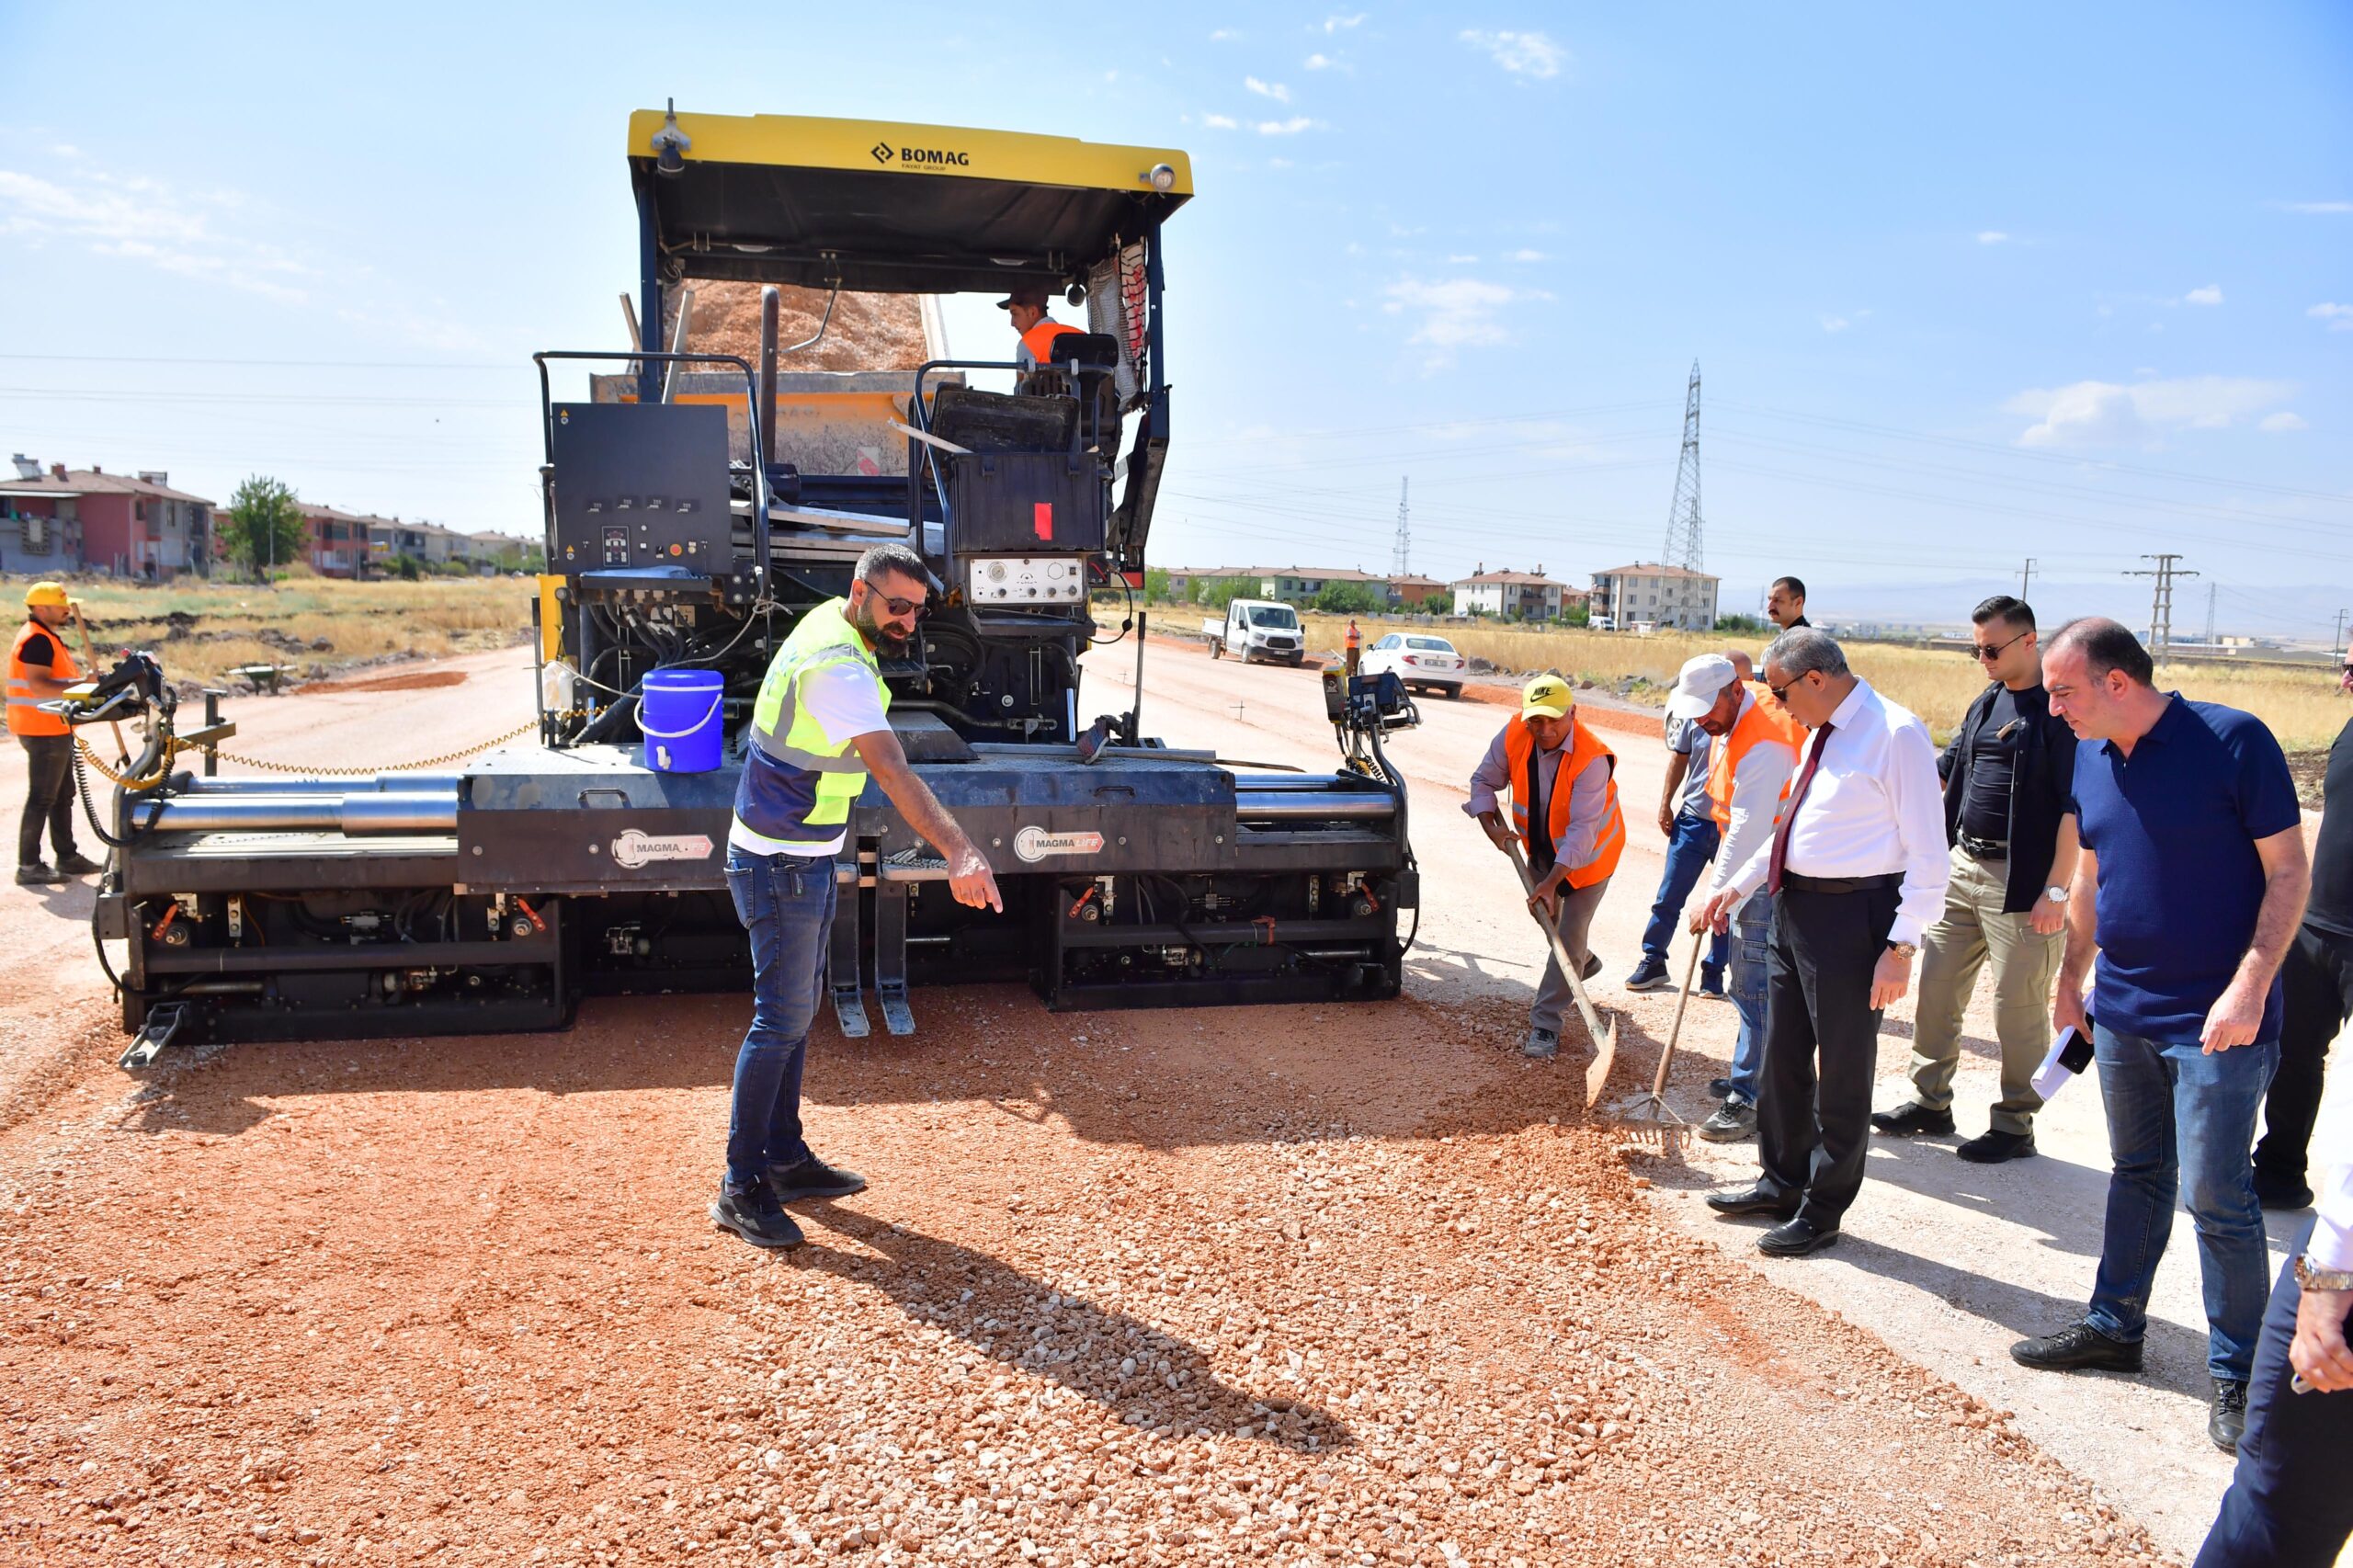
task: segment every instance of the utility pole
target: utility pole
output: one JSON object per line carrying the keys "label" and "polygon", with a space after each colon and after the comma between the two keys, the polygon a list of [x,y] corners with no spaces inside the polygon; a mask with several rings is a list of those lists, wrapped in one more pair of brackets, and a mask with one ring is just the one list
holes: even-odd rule
{"label": "utility pole", "polygon": [[1395,537],[1392,551],[1392,573],[1393,578],[1402,578],[1409,574],[1410,537],[1408,498],[1410,476],[1401,479],[1401,491]]}
{"label": "utility pole", "polygon": [[2023,601],[2029,598],[2029,586],[2038,562],[2036,558],[2027,558],[2022,567],[2019,597]]}
{"label": "utility pole", "polygon": [[1699,432],[1701,381],[1699,362],[1695,359],[1688,384],[1687,407],[1676,485],[1667,523],[1662,562],[1699,572],[1704,563],[1700,492]]}
{"label": "utility pole", "polygon": [[2348,614],[2347,609],[2341,608],[2336,614],[2336,628],[2332,640],[2333,657],[2340,656],[2344,649],[2344,629]]}
{"label": "utility pole", "polygon": [[2169,653],[2172,595],[2176,578],[2200,576],[2198,572],[2180,569],[2176,564],[2182,557],[2177,551],[2142,555],[2156,563],[2154,568],[2128,571],[2123,574],[2147,576],[2154,578],[2153,608],[2148,642],[2152,657],[2156,662],[2165,663]]}
{"label": "utility pole", "polygon": [[2204,644],[2210,652],[2213,650],[2215,636],[2215,604],[2217,585],[2210,581],[2209,598],[2204,638]]}

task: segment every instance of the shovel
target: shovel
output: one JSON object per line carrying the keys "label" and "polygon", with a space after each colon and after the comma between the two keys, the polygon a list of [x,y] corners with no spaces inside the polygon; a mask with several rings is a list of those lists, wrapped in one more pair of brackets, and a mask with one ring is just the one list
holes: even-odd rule
{"label": "shovel", "polygon": [[[1586,1074],[1586,1108],[1590,1109],[1596,1103],[1613,1064],[1618,1040],[1614,1017],[1606,1030],[1585,989],[1580,965],[1573,961],[1556,926],[1531,906],[1531,914],[1546,935],[1559,966],[1568,981],[1578,1010],[1597,1051]],[[1535,883],[1517,844],[1506,844],[1506,850],[1528,898],[1534,897]]]}
{"label": "shovel", "polygon": [[1684,1125],[1684,1119],[1668,1107],[1662,1096],[1692,991],[1692,981],[1702,949],[1711,938],[1704,932],[1695,938],[1687,966],[1670,1034],[1660,1057],[1651,1089],[1612,1108],[1610,1113],[1618,1120],[1650,1122],[1661,1126]]}

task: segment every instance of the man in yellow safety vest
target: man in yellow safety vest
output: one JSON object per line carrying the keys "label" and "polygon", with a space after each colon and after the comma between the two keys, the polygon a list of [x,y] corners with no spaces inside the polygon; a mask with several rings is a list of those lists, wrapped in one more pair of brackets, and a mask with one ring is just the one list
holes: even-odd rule
{"label": "man in yellow safety vest", "polygon": [[819,1159],[803,1139],[799,1106],[808,1033],[818,1006],[835,894],[835,866],[851,812],[870,773],[907,824],[942,852],[954,898],[969,907],[1004,907],[987,861],[911,767],[886,718],[889,698],[875,654],[903,653],[923,610],[931,580],[920,558],[904,544],[870,548],[859,560],[848,595],[805,609],[770,664],[756,701],[729,839],[725,876],[737,914],[751,936],[755,1012],[735,1064],[724,1177],[710,1213],[716,1223],[757,1246],[790,1248],[804,1239],[782,1204],[797,1199],[847,1196],[865,1187],[865,1178]]}
{"label": "man in yellow safety vest", "polygon": [[[9,651],[6,694],[7,728],[28,755],[28,794],[20,823],[17,884],[47,886],[103,869],[101,864],[79,853],[74,835],[71,730],[64,719],[41,711],[38,704],[59,699],[81,677],[62,632],[72,613],[71,601],[60,583],[40,581],[26,591],[27,621],[15,636]],[[53,866],[40,858],[44,826],[58,858]]]}

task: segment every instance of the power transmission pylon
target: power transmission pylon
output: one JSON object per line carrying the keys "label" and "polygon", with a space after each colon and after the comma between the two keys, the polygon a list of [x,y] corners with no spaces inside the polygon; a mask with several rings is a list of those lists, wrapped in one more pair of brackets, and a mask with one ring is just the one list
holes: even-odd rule
{"label": "power transmission pylon", "polygon": [[2210,652],[2213,649],[2215,635],[2215,607],[2217,585],[2210,583],[2209,598],[2203,643]]}
{"label": "power transmission pylon", "polygon": [[2029,598],[2029,586],[2031,577],[2035,573],[2038,562],[2036,558],[2026,558],[2022,568],[2019,598],[2024,601]]}
{"label": "power transmission pylon", "polygon": [[1402,578],[1409,574],[1410,539],[1408,496],[1410,480],[1408,476],[1401,481],[1401,492],[1392,563],[1392,577]]}
{"label": "power transmission pylon", "polygon": [[1669,515],[1662,560],[1665,563],[1700,572],[1704,565],[1699,460],[1700,369],[1696,358],[1690,373],[1677,476]]}
{"label": "power transmission pylon", "polygon": [[2130,571],[2123,574],[2150,576],[2154,579],[2152,614],[2148,642],[2152,659],[2161,663],[2168,657],[2170,640],[2170,619],[2173,588],[2176,578],[2200,576],[2198,572],[2180,569],[2174,563],[2182,558],[2177,551],[2141,556],[2157,563],[2154,568]]}

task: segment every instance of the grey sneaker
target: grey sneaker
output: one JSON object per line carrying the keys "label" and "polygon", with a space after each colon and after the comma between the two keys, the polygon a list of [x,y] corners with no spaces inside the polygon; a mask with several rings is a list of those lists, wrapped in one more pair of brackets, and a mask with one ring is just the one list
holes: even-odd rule
{"label": "grey sneaker", "polygon": [[1756,1109],[1753,1104],[1736,1096],[1729,1096],[1711,1116],[1701,1123],[1697,1130],[1699,1138],[1713,1142],[1726,1142],[1743,1140],[1756,1135],[1757,1124]]}
{"label": "grey sneaker", "polygon": [[1557,1030],[1531,1027],[1525,1039],[1522,1049],[1524,1057],[1544,1061],[1552,1059],[1557,1055],[1559,1039]]}

